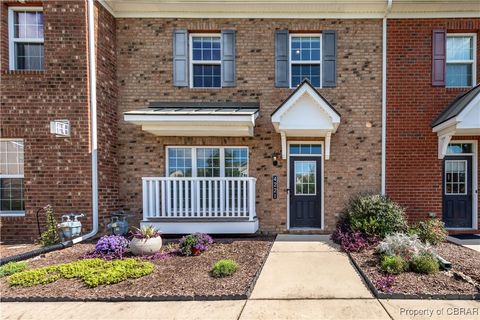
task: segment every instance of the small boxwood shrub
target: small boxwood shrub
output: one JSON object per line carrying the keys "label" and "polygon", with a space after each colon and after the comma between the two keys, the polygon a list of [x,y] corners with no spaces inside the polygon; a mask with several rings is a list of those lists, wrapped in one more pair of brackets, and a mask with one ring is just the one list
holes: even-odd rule
{"label": "small boxwood shrub", "polygon": [[396,255],[392,256],[384,255],[382,257],[381,255],[381,260],[380,264],[381,270],[389,274],[399,274],[403,272],[408,270],[408,263],[401,257]]}
{"label": "small boxwood shrub", "polygon": [[445,241],[449,233],[446,231],[444,223],[438,219],[428,219],[430,220],[417,222],[409,231],[410,234],[416,234],[422,242],[431,244],[432,245],[437,245]]}
{"label": "small boxwood shrub", "polygon": [[429,274],[435,273],[439,271],[439,264],[437,260],[433,255],[429,254],[422,254],[414,257],[410,264],[411,270],[418,273]]}
{"label": "small boxwood shrub", "polygon": [[26,262],[10,262],[2,266],[0,266],[0,277],[8,276],[13,274],[16,273],[23,271],[27,268],[27,266]]}
{"label": "small boxwood shrub", "polygon": [[152,263],[139,261],[135,259],[131,259],[108,261],[96,258],[97,259],[86,259],[64,264],[49,266],[21,272],[14,274],[6,280],[12,286],[32,286],[54,282],[62,277],[68,279],[77,278],[83,280],[86,285],[90,287],[96,287],[99,285],[107,285],[121,282],[130,278],[139,278],[147,275],[153,272],[154,266]]}
{"label": "small boxwood shrub", "polygon": [[224,259],[217,261],[213,266],[212,271],[212,275],[215,277],[224,277],[233,275],[237,270],[238,269],[238,265],[234,260],[228,259]]}
{"label": "small boxwood shrub", "polygon": [[375,194],[371,195],[357,195],[350,200],[343,212],[343,219],[349,226],[351,230],[360,232],[369,237],[376,237],[383,238],[387,235],[396,232],[402,232],[406,231],[407,227],[405,216],[405,210],[386,196]]}

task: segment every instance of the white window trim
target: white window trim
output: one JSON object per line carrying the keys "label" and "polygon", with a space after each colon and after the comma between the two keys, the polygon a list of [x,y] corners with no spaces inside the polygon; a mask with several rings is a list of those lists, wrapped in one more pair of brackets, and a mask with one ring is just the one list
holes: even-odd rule
{"label": "white window trim", "polygon": [[[453,140],[452,143],[467,143],[472,144],[472,153],[447,153],[447,155],[452,156],[472,156],[472,228],[447,228],[447,230],[478,230],[478,145],[477,140]],[[441,215],[443,220],[443,207]],[[443,197],[442,200],[443,203]]]}
{"label": "white window trim", "polygon": [[[15,42],[30,43],[44,43],[44,38],[14,38],[14,12],[17,11],[38,11],[43,12],[43,7],[32,7],[27,6],[23,7],[8,7],[8,30],[9,52],[9,70],[18,70],[15,66],[16,59],[15,58]],[[30,70],[29,68],[24,70]],[[36,70],[35,68],[31,70]]]}
{"label": "white window trim", "polygon": [[[7,217],[12,216],[10,217],[21,216],[25,216],[25,211],[20,210],[4,211],[0,210],[0,217]],[[8,179],[9,178],[20,178],[24,179],[24,174],[0,174],[0,179],[4,178]],[[24,139],[8,138],[0,138],[0,141],[22,140],[24,141]],[[25,206],[25,196],[23,199]]]}
{"label": "white window trim", "polygon": [[220,52],[222,52],[222,40],[221,33],[190,33],[189,36],[189,87],[193,89],[217,89],[222,88],[222,70],[220,73],[220,87],[194,87],[193,82],[193,68],[194,64],[217,64],[221,66],[221,56],[219,60],[193,60],[193,37],[216,37],[220,38]]}
{"label": "white window trim", "polygon": [[247,177],[250,177],[249,168],[250,156],[249,152],[249,148],[245,146],[167,146],[165,156],[165,177],[168,177],[169,165],[169,150],[177,148],[192,149],[192,177],[197,177],[197,149],[201,149],[216,148],[220,150],[220,177],[225,177],[225,149],[234,148],[239,148],[246,149],[248,158],[247,161]]}
{"label": "white window trim", "polygon": [[[324,170],[324,162],[325,158],[321,153],[316,155],[302,155],[305,156],[317,156],[321,157],[321,179],[320,184],[321,192],[321,228],[308,228],[314,230],[325,230],[325,220],[324,197],[326,184],[324,183],[325,179]],[[290,154],[290,144],[320,144],[321,146],[322,153],[325,147],[324,141],[289,141],[285,144],[287,144],[287,183],[287,188],[289,188],[290,180],[290,175],[295,173],[290,173],[290,157],[303,156],[296,154]],[[287,208],[286,212],[287,216],[287,230],[297,230],[295,229],[309,230],[305,228],[295,228],[290,226],[290,196],[287,196]]]}
{"label": "white window trim", "polygon": [[[446,85],[447,88],[469,88],[475,86],[477,77],[476,74],[476,63],[477,59],[476,52],[477,37],[476,33],[447,33],[446,38],[453,37],[473,37],[473,60],[458,60],[448,61],[447,57],[445,57],[446,59],[446,64],[464,64],[468,63],[472,64],[472,73],[471,86],[448,86]],[[446,68],[445,71],[446,73]]]}
{"label": "white window trim", "polygon": [[[289,61],[289,86],[291,89],[295,89],[297,87],[292,87],[292,64],[319,64],[320,66],[320,86],[316,88],[322,88],[322,52],[323,51],[322,34],[320,33],[303,33],[295,34],[297,33],[293,33],[289,35],[288,57]],[[320,59],[318,60],[300,61],[293,61],[291,55],[291,49],[292,37],[319,37],[320,39]]]}

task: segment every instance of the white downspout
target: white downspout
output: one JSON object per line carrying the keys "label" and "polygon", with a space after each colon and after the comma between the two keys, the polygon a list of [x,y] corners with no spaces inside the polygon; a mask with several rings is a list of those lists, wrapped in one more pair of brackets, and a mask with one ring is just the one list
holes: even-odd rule
{"label": "white downspout", "polygon": [[97,134],[97,105],[96,82],[96,66],[95,43],[94,5],[94,0],[87,0],[88,18],[88,38],[89,70],[90,107],[91,135],[91,155],[92,187],[92,229],[89,233],[70,241],[74,244],[92,237],[97,234],[99,225],[98,220],[98,158],[97,151],[98,153]]}
{"label": "white downspout", "polygon": [[381,149],[382,149],[381,156],[381,194],[385,196],[386,190],[386,140],[387,138],[386,133],[387,113],[387,109],[386,105],[387,101],[387,39],[387,17],[391,11],[393,0],[387,0],[387,7],[383,18],[382,35],[382,123],[381,142],[382,140]]}

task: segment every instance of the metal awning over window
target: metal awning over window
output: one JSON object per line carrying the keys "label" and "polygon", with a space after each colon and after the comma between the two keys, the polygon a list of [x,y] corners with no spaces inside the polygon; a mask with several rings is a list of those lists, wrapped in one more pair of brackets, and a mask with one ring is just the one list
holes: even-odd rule
{"label": "metal awning over window", "polygon": [[124,120],[142,126],[142,130],[161,136],[226,136],[230,137],[247,136],[253,136],[254,132],[255,120],[258,116],[259,112],[259,107],[258,103],[212,102],[207,103],[199,102],[151,102],[148,109],[135,110],[124,113]]}

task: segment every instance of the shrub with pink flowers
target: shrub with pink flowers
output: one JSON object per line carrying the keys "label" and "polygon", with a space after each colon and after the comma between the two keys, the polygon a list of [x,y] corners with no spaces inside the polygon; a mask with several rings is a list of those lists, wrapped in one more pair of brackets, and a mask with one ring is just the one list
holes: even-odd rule
{"label": "shrub with pink flowers", "polygon": [[184,255],[188,256],[193,255],[197,255],[207,250],[209,245],[213,244],[213,239],[208,234],[200,233],[195,233],[182,237],[180,240],[179,246],[180,248],[180,252]]}

